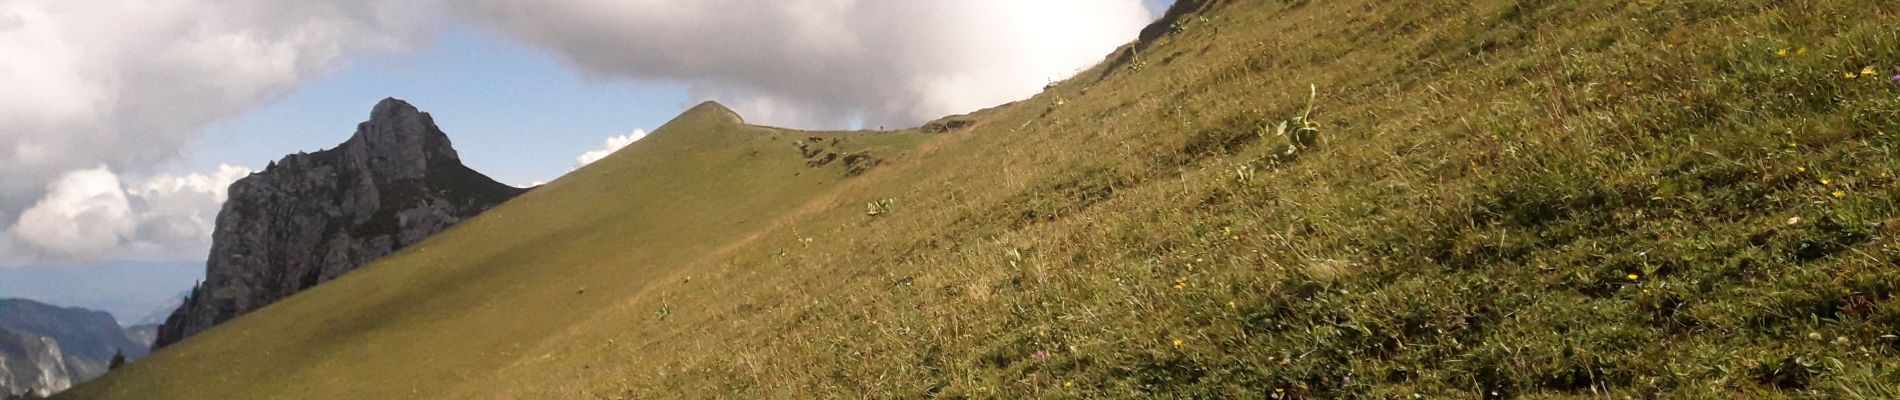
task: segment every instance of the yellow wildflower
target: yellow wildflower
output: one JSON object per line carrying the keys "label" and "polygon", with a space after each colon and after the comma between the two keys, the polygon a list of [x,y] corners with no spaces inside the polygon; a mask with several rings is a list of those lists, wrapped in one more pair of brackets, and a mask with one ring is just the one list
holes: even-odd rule
{"label": "yellow wildflower", "polygon": [[1062,385],[1066,388],[1070,388],[1074,387],[1074,383],[1071,381],[1067,381]]}
{"label": "yellow wildflower", "polygon": [[1847,194],[1843,191],[1836,191],[1832,193],[1832,195],[1837,198],[1844,198]]}
{"label": "yellow wildflower", "polygon": [[1879,71],[1873,66],[1867,66],[1860,71],[1860,74],[1863,75],[1869,76],[1877,74]]}
{"label": "yellow wildflower", "polygon": [[1796,50],[1795,55],[1798,56],[1804,56],[1808,53],[1808,49],[1805,47],[1801,47]]}
{"label": "yellow wildflower", "polygon": [[1237,305],[1234,301],[1229,301],[1228,303],[1227,301],[1227,306],[1231,309],[1237,309]]}
{"label": "yellow wildflower", "polygon": [[1784,49],[1780,49],[1776,52],[1776,56],[1786,58],[1789,54],[1789,49],[1783,48]]}
{"label": "yellow wildflower", "polygon": [[1640,279],[1640,275],[1632,273],[1627,275],[1627,279],[1632,281],[1636,281]]}
{"label": "yellow wildflower", "polygon": [[1797,172],[1804,173],[1808,171],[1808,169],[1804,167],[1797,167]]}
{"label": "yellow wildflower", "polygon": [[1177,338],[1172,341],[1173,346],[1178,347],[1180,347],[1184,345],[1184,340]]}
{"label": "yellow wildflower", "polygon": [[1854,79],[1858,77],[1858,74],[1852,71],[1848,71],[1843,73],[1843,77],[1846,79]]}
{"label": "yellow wildflower", "polygon": [[1823,178],[1820,182],[1824,185],[1830,185],[1834,182],[1830,179]]}

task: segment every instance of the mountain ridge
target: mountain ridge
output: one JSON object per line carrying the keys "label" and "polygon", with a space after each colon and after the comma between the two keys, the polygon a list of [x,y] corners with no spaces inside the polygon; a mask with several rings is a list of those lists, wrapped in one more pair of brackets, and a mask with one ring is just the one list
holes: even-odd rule
{"label": "mountain ridge", "polygon": [[[7,350],[0,357],[18,365],[0,368],[0,390],[0,394],[17,394],[32,392],[42,396],[63,390],[72,385],[92,379],[107,373],[110,360],[119,353],[133,360],[148,354],[148,346],[138,341],[108,313],[84,308],[54,306],[26,299],[0,299],[0,330],[7,333]],[[24,386],[5,387],[5,383]]]}
{"label": "mountain ridge", "polygon": [[411,245],[524,191],[495,181],[463,165],[445,133],[435,126],[432,117],[406,102],[392,98],[381,100],[351,137],[333,149],[287,156],[259,172],[235,182],[217,220],[205,280],[162,325],[155,344],[162,348],[288,296],[342,276],[382,256]]}
{"label": "mountain ridge", "polygon": [[16,396],[44,397],[57,393],[70,387],[76,382],[71,366],[67,364],[56,340],[44,337],[24,334],[0,328],[0,398],[12,398]]}
{"label": "mountain ridge", "polygon": [[[1098,65],[1029,99],[915,130],[866,134],[800,132],[739,125],[713,118],[681,118],[634,145],[401,253],[67,393],[70,398],[1353,398],[1896,398],[1900,292],[1891,270],[1900,263],[1900,157],[1900,85],[1861,74],[1900,69],[1899,17],[1883,1],[1301,1],[1198,1]],[[863,153],[885,161],[855,175],[827,155]]]}
{"label": "mountain ridge", "polygon": [[[378,267],[358,270],[184,341],[66,396],[85,398],[111,392],[118,396],[214,398],[256,396],[300,396],[290,388],[311,388],[323,393],[361,397],[411,397],[445,393],[452,388],[367,386],[308,375],[315,371],[352,371],[425,382],[452,378],[460,371],[483,371],[505,367],[522,348],[542,345],[510,338],[553,336],[576,323],[625,311],[621,296],[634,296],[680,271],[658,267],[702,258],[748,233],[769,225],[807,200],[854,178],[843,162],[812,163],[797,145],[872,159],[898,156],[928,136],[913,133],[863,134],[797,131],[746,125],[736,114],[715,103],[704,103],[687,111],[621,151],[520,196],[425,241],[377,261]],[[222,382],[250,382],[246,387],[275,387],[266,391],[226,391],[237,388],[182,380],[129,391],[123,380],[203,368]],[[394,364],[337,362],[371,357],[425,360],[445,368],[417,369]],[[271,360],[296,362],[314,370],[288,375],[258,363],[266,353]],[[289,332],[264,327],[282,323],[301,327]],[[448,307],[456,311],[417,313],[418,308]],[[399,343],[435,343],[425,347]]]}

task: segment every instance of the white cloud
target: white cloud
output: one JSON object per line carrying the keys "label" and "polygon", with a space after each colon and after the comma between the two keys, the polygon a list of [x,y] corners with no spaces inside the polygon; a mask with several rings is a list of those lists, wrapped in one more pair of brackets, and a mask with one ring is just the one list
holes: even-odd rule
{"label": "white cloud", "polygon": [[23,212],[21,218],[9,230],[11,242],[8,247],[43,262],[66,263],[104,259],[155,260],[172,260],[202,257],[207,251],[216,216],[226,196],[226,190],[231,183],[251,173],[248,168],[226,165],[209,174],[161,175],[134,186],[125,185],[117,174],[104,165],[65,174],[49,186],[46,197]]}
{"label": "white cloud", "polygon": [[1131,41],[1152,16],[1141,0],[701,0],[688,2],[665,0],[581,0],[557,2],[523,2],[508,0],[455,0],[459,11],[493,24],[531,44],[550,49],[586,73],[605,79],[665,80],[689,83],[696,97],[724,101],[755,122],[802,128],[843,128],[860,121],[866,126],[906,126],[944,115],[965,112],[1027,97],[1045,85],[1099,62],[1117,46]]}
{"label": "white cloud", "polygon": [[76,171],[64,175],[50,187],[48,195],[37,204],[26,210],[11,231],[15,239],[28,248],[46,255],[62,259],[74,259],[97,254],[116,248],[137,229],[137,222],[133,217],[128,199],[117,176],[103,166]]}
{"label": "white cloud", "polygon": [[649,133],[641,129],[636,129],[628,134],[624,135],[608,137],[602,146],[588,151],[577,157],[574,169],[578,169],[607,157],[621,149],[645,137]]}
{"label": "white cloud", "polygon": [[217,216],[227,197],[227,189],[234,182],[251,174],[251,168],[221,164],[215,172],[183,175],[162,175],[149,179],[144,184],[126,188],[135,210],[139,211],[139,230],[130,243],[134,245],[122,258],[145,259],[173,259],[203,257],[208,251]]}
{"label": "white cloud", "polygon": [[[22,263],[21,258],[164,257],[188,253],[206,243],[223,187],[204,191],[205,185],[224,181],[224,172],[191,177],[156,177],[128,187],[119,175],[143,177],[199,136],[206,125],[244,113],[325,75],[358,53],[408,50],[461,17],[547,50],[593,79],[686,82],[695,98],[722,100],[755,122],[801,128],[896,127],[1027,97],[1050,81],[1066,78],[1131,39],[1152,17],[1140,0],[578,0],[559,2],[496,0],[325,1],[111,0],[0,0],[0,122],[0,225],[12,223],[11,231],[1,233],[0,265]],[[582,165],[597,160],[640,135],[628,135],[576,160]]]}
{"label": "white cloud", "polygon": [[[239,114],[285,94],[331,70],[351,51],[402,50],[430,35],[444,10],[438,1],[403,1],[347,0],[315,2],[276,0],[230,2],[211,0],[0,0],[0,86],[7,93],[0,97],[0,159],[0,222],[10,222],[31,204],[68,201],[47,196],[49,185],[62,176],[71,192],[106,186],[100,164],[121,171],[142,172],[174,157],[210,123]],[[110,228],[67,229],[66,235],[106,234]],[[87,214],[103,218],[117,211],[93,206]],[[55,210],[47,208],[35,218],[49,218]]]}

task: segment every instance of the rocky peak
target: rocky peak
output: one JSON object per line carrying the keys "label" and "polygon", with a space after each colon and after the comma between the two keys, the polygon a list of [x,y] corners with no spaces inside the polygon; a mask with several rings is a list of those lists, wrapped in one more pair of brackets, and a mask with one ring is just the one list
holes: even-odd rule
{"label": "rocky peak", "polygon": [[122,352],[129,357],[136,358],[146,355],[147,346],[133,340],[109,313],[100,311],[56,306],[23,299],[0,299],[0,328],[28,336],[48,338],[57,342],[64,358],[63,365],[67,366],[73,381],[84,381],[104,374],[109,360],[114,354]]}
{"label": "rocky peak", "polygon": [[31,398],[46,397],[71,387],[75,380],[57,341],[51,338],[21,333],[0,327],[0,398],[12,398],[16,396],[27,396]]}
{"label": "rocky peak", "polygon": [[430,115],[401,100],[391,98],[380,101],[372,111],[370,119],[358,125],[357,132],[338,148],[343,151],[345,162],[358,169],[369,171],[376,177],[387,179],[415,179],[426,176],[432,164],[449,164],[460,165],[459,157],[445,134],[436,127]]}
{"label": "rocky peak", "polygon": [[330,150],[288,156],[261,172],[235,182],[216,222],[206,278],[160,328],[155,346],[163,347],[291,295],[329,281],[425,239],[523,192],[463,166],[445,133],[436,126],[430,115],[401,100],[381,100],[349,139]]}

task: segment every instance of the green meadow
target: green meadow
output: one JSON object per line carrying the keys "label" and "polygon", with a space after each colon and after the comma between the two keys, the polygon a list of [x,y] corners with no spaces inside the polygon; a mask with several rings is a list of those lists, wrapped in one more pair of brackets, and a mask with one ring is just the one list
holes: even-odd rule
{"label": "green meadow", "polygon": [[220,399],[1129,398],[1698,398],[1887,399],[1900,397],[1900,156],[1900,10],[1887,0],[1388,1],[1182,0],[1159,23],[1099,65],[1026,100],[895,132],[805,132],[753,126],[714,103],[698,106],[632,146],[363,270],[214,329],[64,394],[60,398]]}

